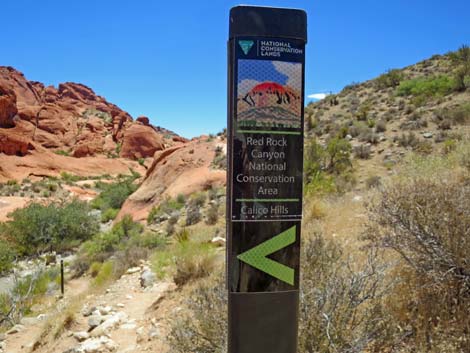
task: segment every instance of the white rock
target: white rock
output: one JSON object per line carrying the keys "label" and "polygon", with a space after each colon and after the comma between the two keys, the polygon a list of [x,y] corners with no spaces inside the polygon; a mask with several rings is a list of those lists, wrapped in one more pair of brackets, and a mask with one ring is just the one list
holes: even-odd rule
{"label": "white rock", "polygon": [[358,195],[357,195],[353,197],[353,202],[361,202],[362,200],[362,196]]}
{"label": "white rock", "polygon": [[88,339],[82,343],[77,347],[70,351],[70,353],[97,353],[112,352],[117,350],[118,346],[114,341],[109,338],[105,336],[100,336],[102,337]]}
{"label": "white rock", "polygon": [[37,318],[39,321],[43,321],[47,319],[48,317],[48,315],[44,314],[39,314],[37,317]]}
{"label": "white rock", "polygon": [[131,267],[133,268],[129,268],[126,272],[128,274],[133,274],[139,272],[141,270],[140,267]]}
{"label": "white rock", "polygon": [[90,337],[89,333],[85,331],[80,331],[82,332],[77,332],[73,333],[73,336],[77,341],[82,342],[90,338]]}
{"label": "white rock", "polygon": [[105,318],[100,315],[93,315],[89,317],[88,322],[88,326],[91,328],[89,329],[93,329],[97,327],[102,323],[104,322]]}
{"label": "white rock", "polygon": [[99,308],[98,306],[98,309],[101,315],[107,315],[112,311],[112,307],[110,306],[103,306],[105,307],[100,306]]}
{"label": "white rock", "polygon": [[131,330],[136,329],[137,325],[134,323],[125,323],[120,326],[121,329],[127,330]]}
{"label": "white rock", "polygon": [[224,237],[216,236],[211,241],[212,244],[220,247],[225,246],[226,242],[226,239]]}
{"label": "white rock", "polygon": [[21,332],[25,327],[23,325],[19,324],[17,324],[7,331],[6,334],[9,335],[15,334]]}
{"label": "white rock", "polygon": [[154,272],[149,269],[147,269],[141,274],[140,279],[140,281],[141,287],[146,288],[150,287],[151,286],[155,283],[156,279],[156,276]]}
{"label": "white rock", "polygon": [[92,333],[93,336],[99,336],[103,335],[107,333],[111,330],[115,328],[122,322],[127,320],[127,314],[123,312],[119,312],[114,315],[108,318],[93,330]]}
{"label": "white rock", "polygon": [[124,308],[126,306],[122,303],[118,303],[116,306],[120,308]]}
{"label": "white rock", "polygon": [[423,132],[423,137],[426,138],[431,138],[433,137],[433,133],[429,132],[425,132],[424,134]]}

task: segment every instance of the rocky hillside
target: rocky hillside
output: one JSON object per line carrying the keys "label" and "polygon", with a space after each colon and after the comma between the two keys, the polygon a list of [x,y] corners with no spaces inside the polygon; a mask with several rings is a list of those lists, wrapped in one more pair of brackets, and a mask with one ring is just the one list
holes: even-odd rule
{"label": "rocky hillside", "polygon": [[316,103],[310,103],[305,109],[306,141],[316,140],[324,146],[334,137],[349,141],[355,161],[358,181],[363,182],[369,178],[389,172],[411,150],[425,154],[438,153],[445,149],[451,149],[457,141],[468,137],[470,118],[470,67],[468,56],[468,47],[464,47],[457,52],[444,55],[436,55],[431,58],[402,69],[390,70],[379,77],[362,83],[354,83],[346,87],[339,93]]}

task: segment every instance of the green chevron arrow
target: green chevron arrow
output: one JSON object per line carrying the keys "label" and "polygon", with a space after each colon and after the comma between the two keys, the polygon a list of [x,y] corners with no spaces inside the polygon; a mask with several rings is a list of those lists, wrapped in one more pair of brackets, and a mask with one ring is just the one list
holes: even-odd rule
{"label": "green chevron arrow", "polygon": [[291,285],[294,285],[294,279],[295,271],[291,268],[266,257],[267,256],[294,243],[296,236],[296,225],[287,230],[237,256],[238,259],[257,269],[262,271],[278,279]]}

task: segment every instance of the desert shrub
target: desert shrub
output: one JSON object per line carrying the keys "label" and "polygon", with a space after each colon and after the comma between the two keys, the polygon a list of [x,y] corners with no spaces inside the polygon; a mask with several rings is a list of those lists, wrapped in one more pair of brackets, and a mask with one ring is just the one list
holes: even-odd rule
{"label": "desert shrub", "polygon": [[371,176],[367,178],[365,182],[368,189],[377,188],[381,186],[382,184],[382,178],[379,176]]}
{"label": "desert shrub", "polygon": [[370,145],[362,144],[361,145],[355,146],[353,150],[354,155],[356,158],[363,159],[369,159],[371,155],[371,147]]}
{"label": "desert shrub", "polygon": [[114,209],[120,209],[127,198],[136,190],[138,186],[133,181],[137,178],[131,177],[122,177],[115,183],[96,183],[97,186],[102,189],[101,193],[91,202],[92,207],[104,211],[111,208]]}
{"label": "desert shrub", "polygon": [[11,220],[5,223],[1,229],[15,247],[20,255],[31,255],[41,253],[52,248],[58,251],[66,249],[90,238],[98,231],[99,227],[97,219],[90,214],[90,210],[87,204],[76,199],[69,202],[52,202],[46,205],[36,203],[32,203],[24,208],[15,210],[10,215]]}
{"label": "desert shrub", "polygon": [[[417,165],[420,175],[401,179],[383,189],[380,198],[369,206],[370,222],[365,232],[365,239],[369,240],[373,246],[389,249],[400,257],[402,261],[394,276],[400,284],[391,295],[395,299],[390,303],[391,312],[397,325],[406,329],[407,340],[416,347],[417,351],[436,352],[461,352],[470,350],[470,343],[468,334],[470,301],[470,186],[461,178],[452,176],[444,163],[436,172],[436,164],[428,158],[423,160],[432,170],[424,173],[422,168]],[[442,168],[446,176],[440,175]]]}
{"label": "desert shrub", "polygon": [[61,150],[58,150],[54,151],[55,154],[65,156],[70,156],[70,152],[69,151]]}
{"label": "desert shrub", "polygon": [[386,130],[386,121],[384,120],[380,120],[376,123],[375,130],[378,133],[385,132]]}
{"label": "desert shrub", "polygon": [[101,262],[110,257],[116,250],[128,248],[132,241],[137,242],[133,239],[138,239],[143,232],[143,225],[133,221],[129,215],[125,215],[122,220],[114,225],[110,231],[96,234],[89,240],[82,244],[81,249],[80,247],[81,260],[85,260],[91,263],[96,261]]}
{"label": "desert shrub", "polygon": [[426,140],[422,140],[414,147],[414,151],[421,154],[426,155],[428,155],[432,153],[433,151],[433,145],[431,141]]}
{"label": "desert shrub", "polygon": [[421,99],[425,101],[437,97],[441,97],[450,94],[454,89],[455,82],[451,77],[444,75],[428,77],[422,77],[404,81],[401,82],[396,91],[397,95],[402,96],[412,96]]}
{"label": "desert shrub", "polygon": [[82,178],[79,176],[75,175],[65,172],[61,172],[60,174],[61,178],[64,182],[68,184],[72,184],[73,183],[81,180]]}
{"label": "desert shrub", "polygon": [[177,211],[181,210],[185,205],[186,201],[184,195],[178,195],[177,199],[166,198],[157,206],[152,207],[147,218],[147,223],[150,224],[155,222],[156,220],[164,215],[170,215]]}
{"label": "desert shrub", "polygon": [[110,209],[106,209],[101,215],[101,222],[105,223],[116,218],[120,210],[119,209],[109,208]]}
{"label": "desert shrub", "polygon": [[128,246],[123,250],[117,251],[113,256],[112,261],[111,259],[113,265],[112,278],[117,279],[121,277],[129,268],[138,266],[141,264],[141,260],[147,259],[150,253],[150,249],[142,247],[136,246]]}
{"label": "desert shrub", "polygon": [[451,60],[455,67],[454,74],[455,85],[454,88],[457,91],[464,91],[470,87],[470,48],[468,45],[464,45],[457,50],[457,51],[450,53]]}
{"label": "desert shrub", "polygon": [[98,275],[102,266],[102,263],[100,262],[93,262],[90,266],[89,271],[91,276],[94,278]]}
{"label": "desert shrub", "polygon": [[354,122],[353,125],[348,128],[348,133],[353,137],[358,137],[364,135],[370,131],[370,130],[367,125],[363,122]]}
{"label": "desert shrub", "polygon": [[153,253],[151,257],[152,268],[159,278],[163,278],[168,275],[172,277],[175,283],[179,285],[183,285],[193,280],[205,277],[213,273],[216,262],[216,255],[215,248],[209,243],[203,243],[191,240],[189,231],[184,228],[174,235],[175,242],[169,244],[165,247]]}
{"label": "desert shrub", "polygon": [[377,144],[379,141],[378,135],[371,129],[368,129],[368,130],[364,132],[359,136],[359,140],[365,142],[367,142],[373,144]]}
{"label": "desert shrub", "polygon": [[324,146],[318,144],[316,140],[312,139],[307,145],[304,157],[304,171],[305,189],[307,193],[327,193],[337,191],[337,182],[342,175],[349,174],[352,168],[351,157],[351,146],[349,142],[343,139],[333,138]]}
{"label": "desert shrub", "polygon": [[100,286],[112,279],[116,279],[123,275],[128,268],[137,266],[140,260],[147,258],[151,249],[164,248],[166,244],[164,237],[156,233],[150,232],[143,232],[143,227],[138,223],[133,221],[129,216],[125,216],[122,220],[114,225],[112,229],[108,232],[97,234],[89,241],[83,244],[78,255],[78,263],[71,266],[75,276],[79,276],[85,272],[88,267],[90,267],[90,272],[96,273],[94,284]]}
{"label": "desert shrub", "polygon": [[381,75],[375,80],[376,86],[380,89],[395,87],[399,85],[400,83],[404,78],[404,77],[403,73],[399,70],[395,69],[392,69]]}
{"label": "desert shrub", "polygon": [[422,115],[416,111],[407,117],[406,121],[402,122],[400,125],[400,129],[405,130],[415,130],[427,127],[428,123],[426,119],[422,117]]}
{"label": "desert shrub", "polygon": [[217,202],[212,202],[214,203],[211,203],[207,211],[206,218],[206,223],[210,225],[213,225],[217,223],[218,219],[218,212],[219,206]]}
{"label": "desert shrub", "polygon": [[347,352],[378,351],[386,346],[389,335],[392,330],[389,318],[383,304],[383,299],[390,287],[386,280],[387,266],[380,263],[380,254],[373,250],[368,253],[366,262],[355,271],[351,265],[352,259],[345,258],[342,247],[334,241],[328,241],[317,234],[313,239],[306,241],[302,248],[301,281],[301,294],[299,328],[299,352]]}
{"label": "desert shrub", "polygon": [[130,247],[139,247],[149,249],[163,248],[167,243],[167,239],[162,235],[158,233],[150,231],[144,231],[146,232],[134,234],[129,240]]}
{"label": "desert shrub", "polygon": [[404,147],[415,147],[418,145],[419,141],[418,137],[412,132],[408,132],[410,133],[403,133],[397,139],[399,146]]}
{"label": "desert shrub", "polygon": [[190,232],[185,228],[182,229],[174,235],[175,239],[176,239],[177,243],[184,243],[189,241],[190,237]]}
{"label": "desert shrub", "polygon": [[4,273],[10,271],[13,266],[13,262],[16,256],[16,253],[10,244],[5,241],[1,239],[0,240],[0,275]]}
{"label": "desert shrub", "polygon": [[203,352],[222,353],[226,352],[227,344],[227,293],[222,276],[214,276],[206,280],[201,281],[198,285],[188,296],[185,302],[187,309],[185,314],[179,315],[171,322],[171,327],[168,337],[171,353],[190,353]]}
{"label": "desert shrub", "polygon": [[[390,288],[385,281],[386,267],[378,264],[378,252],[370,251],[365,264],[358,270],[353,270],[350,261],[344,258],[342,249],[338,244],[317,236],[313,240],[307,241],[303,246],[302,260],[299,329],[299,353],[318,352],[346,352],[377,351],[385,345],[392,329],[381,300]],[[185,313],[172,320],[169,336],[170,352],[180,353],[185,352],[225,352],[227,341],[227,299],[224,281],[221,276],[209,278],[201,282],[188,297]]]}
{"label": "desert shrub", "polygon": [[213,271],[215,267],[215,253],[210,244],[198,244],[187,241],[179,243],[179,253],[175,260],[176,271],[173,278],[176,285],[183,285],[191,281],[209,276]]}
{"label": "desert shrub", "polygon": [[200,208],[195,206],[188,206],[186,210],[186,219],[185,223],[187,227],[188,226],[196,224],[200,222],[202,218],[201,211],[200,213]]}
{"label": "desert shrub", "polygon": [[215,153],[214,158],[212,162],[212,167],[216,169],[220,169],[225,170],[227,169],[227,157],[223,151],[222,147],[218,146],[215,149]]}
{"label": "desert shrub", "polygon": [[444,154],[448,154],[454,151],[456,151],[455,150],[457,146],[457,141],[453,139],[445,139],[444,141],[443,152]]}
{"label": "desert shrub", "polygon": [[0,294],[0,327],[4,326],[6,327],[19,323],[22,317],[31,312],[31,306],[49,290],[49,283],[57,283],[58,269],[50,269],[48,270],[39,270],[22,278],[14,276],[14,285],[11,291],[7,293]]}
{"label": "desert shrub", "polygon": [[470,103],[466,103],[466,104],[449,107],[440,110],[434,111],[434,118],[437,123],[441,129],[450,129],[451,126],[456,125],[466,124],[466,123],[470,122]]}
{"label": "desert shrub", "polygon": [[95,278],[94,277],[93,285],[99,287],[103,286],[104,285],[110,281],[113,277],[113,262],[111,261],[107,261],[102,264]]}
{"label": "desert shrub", "polygon": [[367,102],[363,102],[359,107],[358,110],[355,114],[357,120],[361,121],[365,121],[368,119],[370,110],[372,109],[371,104]]}

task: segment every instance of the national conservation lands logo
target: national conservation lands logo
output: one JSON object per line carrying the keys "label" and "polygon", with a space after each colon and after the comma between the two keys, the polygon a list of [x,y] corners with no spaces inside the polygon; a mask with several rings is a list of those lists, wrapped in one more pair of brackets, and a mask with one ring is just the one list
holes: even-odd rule
{"label": "national conservation lands logo", "polygon": [[247,55],[250,51],[254,43],[254,41],[250,40],[239,40],[238,42],[241,48],[245,55]]}

